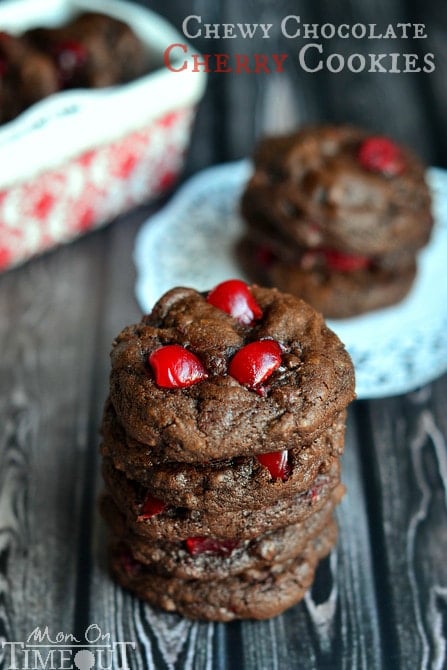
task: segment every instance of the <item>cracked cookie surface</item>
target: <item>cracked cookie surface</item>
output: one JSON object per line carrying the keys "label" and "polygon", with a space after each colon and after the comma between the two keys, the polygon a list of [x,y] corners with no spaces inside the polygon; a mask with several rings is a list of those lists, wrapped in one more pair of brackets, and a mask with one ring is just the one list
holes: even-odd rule
{"label": "cracked cookie surface", "polygon": [[[277,451],[292,448],[299,441],[312,441],[332,424],[336,416],[354,398],[354,372],[349,356],[338,338],[325,324],[321,316],[300,299],[276,290],[252,286],[251,291],[262,311],[262,316],[254,324],[244,325],[230,315],[208,303],[205,295],[188,288],[175,288],[163,296],[149,315],[145,316],[139,324],[125,328],[115,340],[111,355],[110,398],[119,420],[127,434],[145,445],[158,450],[167,460],[200,463],[205,461],[270,452],[274,444]],[[186,388],[162,388],[157,384],[147,358],[161,347],[175,344],[184,347],[200,360],[207,374],[206,378]],[[281,347],[281,364],[272,373],[261,389],[248,388],[228,373],[229,364],[236,353],[250,342],[274,339]]]}

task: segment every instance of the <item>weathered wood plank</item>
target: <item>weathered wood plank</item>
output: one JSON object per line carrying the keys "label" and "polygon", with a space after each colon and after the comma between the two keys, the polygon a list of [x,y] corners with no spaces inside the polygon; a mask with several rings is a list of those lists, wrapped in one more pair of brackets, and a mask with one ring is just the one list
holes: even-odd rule
{"label": "weathered wood plank", "polygon": [[[280,1],[208,3],[191,0],[179,7],[156,1],[150,5],[169,19],[180,31],[183,19],[190,14],[202,15],[204,23],[273,23],[269,39],[206,39],[202,36],[192,40],[194,46],[203,53],[228,53],[233,67],[235,54],[246,54],[252,68],[255,54],[288,54],[283,73],[210,73],[205,98],[200,108],[188,164],[201,167],[212,162],[235,159],[251,154],[256,139],[265,134],[283,132],[307,122],[331,121],[356,123],[380,132],[388,133],[410,145],[427,161],[445,163],[446,133],[443,126],[443,114],[445,95],[445,41],[442,36],[447,24],[443,3],[438,1],[428,5],[421,0],[384,2],[344,0],[336,4],[322,0]],[[313,40],[301,38],[287,39],[280,33],[280,20],[289,14],[300,16],[302,23],[377,24],[379,30],[401,22],[427,22],[428,40],[396,39],[392,40],[320,38],[313,41],[323,44],[323,59],[332,53],[339,53],[346,59],[352,52],[368,57],[368,53],[416,53],[422,62],[424,53],[432,51],[436,54],[436,69],[435,73],[371,72],[352,72],[346,67],[340,72],[329,72],[326,67],[320,72],[309,73],[304,71],[298,61],[299,48]],[[394,68],[405,69],[405,60],[401,56]],[[394,69],[388,56],[381,64],[388,69]]]}
{"label": "weathered wood plank", "polygon": [[427,38],[419,41],[416,50],[421,53],[434,55],[435,70],[428,75],[418,77],[417,82],[419,89],[419,95],[424,102],[433,138],[433,144],[431,154],[431,159],[434,164],[445,167],[447,163],[447,130],[445,122],[445,110],[447,106],[447,90],[445,84],[447,77],[447,49],[445,36],[447,29],[447,4],[441,0],[434,0],[428,3],[423,0],[410,0],[408,10],[409,14],[425,24]]}
{"label": "weathered wood plank", "polygon": [[[230,23],[255,23],[272,24],[268,40],[258,37],[253,39],[209,40],[208,50],[230,54],[230,66],[236,68],[236,54],[246,54],[251,72],[229,73],[214,75],[214,79],[218,78],[225,91],[225,109],[222,118],[226,140],[224,160],[231,160],[251,155],[256,141],[264,135],[283,133],[294,129],[303,123],[316,122],[323,117],[314,83],[314,79],[297,66],[297,45],[295,40],[288,40],[281,34],[280,27],[281,19],[289,14],[300,14],[305,10],[306,2],[285,0],[243,3],[232,1],[223,6],[222,21]],[[271,54],[287,55],[281,72],[276,72]],[[260,71],[256,73],[256,55],[266,56],[268,72]]]}
{"label": "weathered wood plank", "polygon": [[87,446],[91,370],[93,359],[97,303],[102,254],[102,237],[98,235],[48,255],[0,278],[0,339],[2,355],[0,365],[0,520],[1,591],[0,600],[1,638],[23,642],[36,626],[47,627],[52,634],[62,630],[74,634],[74,621],[80,522],[79,513],[83,489],[82,474]]}
{"label": "weathered wood plank", "polygon": [[[193,126],[193,132],[187,156],[186,170],[188,174],[192,171],[223,160],[225,151],[225,139],[224,114],[225,98],[220,79],[215,77],[209,77],[205,94],[199,106],[196,120]],[[219,22],[221,14],[221,2],[216,0],[211,3],[200,0],[191,0],[181,3],[168,3],[164,0],[140,0],[140,3],[163,16],[179,31],[182,40],[192,43],[199,53],[206,53],[210,46],[211,40],[201,39],[190,40],[184,37],[182,30],[182,20],[189,15],[204,15],[209,23]]]}
{"label": "weathered wood plank", "polygon": [[445,399],[447,391],[447,377],[407,397],[371,402],[369,415],[375,466],[374,477],[377,527],[381,529],[377,537],[384,562],[378,596],[388,594],[389,599],[383,606],[382,614],[393,628],[395,664],[390,667],[415,668],[445,668],[447,663],[446,647],[447,543],[447,427],[445,417]]}
{"label": "weathered wood plank", "polygon": [[[328,71],[327,67],[312,76],[319,78],[319,88],[327,119],[337,122],[352,122],[381,133],[387,133],[412,147],[427,160],[432,160],[435,143],[427,109],[419,90],[418,77],[429,78],[428,74],[402,73],[406,63],[400,55],[396,67],[401,72],[369,72],[369,67],[354,74],[346,67],[337,73]],[[377,30],[386,29],[387,25],[407,21],[419,22],[421,15],[409,16],[406,5],[399,0],[387,1],[343,0],[335,4],[327,0],[312,4],[312,20],[318,23],[349,24],[377,24]],[[418,47],[418,40],[405,39],[342,39],[335,37],[330,40],[315,40],[322,43],[324,51],[323,57],[333,53],[340,53],[346,60],[352,52],[360,54],[368,59],[368,54],[415,53]],[[387,56],[381,64],[388,70],[393,69],[391,58]],[[358,59],[353,66],[358,67]]]}

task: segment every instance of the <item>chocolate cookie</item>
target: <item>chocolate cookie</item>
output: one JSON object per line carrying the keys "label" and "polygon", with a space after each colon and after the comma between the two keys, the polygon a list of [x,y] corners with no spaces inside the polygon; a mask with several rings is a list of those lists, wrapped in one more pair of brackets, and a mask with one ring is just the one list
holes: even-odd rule
{"label": "chocolate cookie", "polygon": [[373,263],[346,271],[328,267],[324,254],[317,251],[302,253],[300,258],[294,262],[282,262],[277,255],[265,254],[265,246],[259,246],[246,238],[242,242],[239,248],[240,257],[249,274],[264,283],[280,286],[283,290],[299,296],[328,318],[346,318],[391,305],[400,301],[407,295],[411,288],[416,275],[416,262],[414,256],[401,255],[395,254],[391,257],[402,264],[393,268],[388,257],[379,264]]}
{"label": "chocolate cookie", "polygon": [[334,425],[310,443],[292,448],[285,456],[284,475],[274,471],[270,472],[268,465],[262,464],[257,457],[236,457],[222,461],[194,464],[163,462],[154,464],[153,459],[160,456],[159,450],[153,450],[127,436],[118,422],[112,406],[108,403],[105,410],[102,430],[103,440],[101,447],[102,455],[111,459],[115,468],[125,473],[128,478],[135,480],[144,486],[151,495],[170,505],[181,506],[191,509],[205,509],[212,514],[218,514],[223,510],[259,509],[278,500],[308,489],[318,472],[324,472],[334,458],[340,456],[343,450],[346,412],[341,412],[334,420]]}
{"label": "chocolate cookie", "polygon": [[72,87],[100,88],[127,82],[140,76],[148,70],[148,57],[143,43],[126,23],[110,16],[94,12],[87,12],[79,15],[65,25],[58,28],[37,28],[27,31],[24,35],[25,39],[36,48],[51,55],[57,64],[61,77],[62,88]]}
{"label": "chocolate cookie", "polygon": [[368,257],[399,251],[402,247],[416,251],[427,243],[432,227],[431,198],[424,176],[424,167],[411,151],[392,142],[388,138],[372,137],[365,131],[347,126],[308,127],[289,136],[268,138],[260,142],[254,156],[254,172],[242,197],[241,208],[249,229],[256,235],[261,231],[271,237],[277,237],[290,246],[336,250],[346,254],[362,255]]}
{"label": "chocolate cookie", "polygon": [[11,120],[25,109],[37,101],[59,90],[59,82],[57,70],[52,59],[47,55],[34,49],[22,38],[0,32],[0,123]]}
{"label": "chocolate cookie", "polygon": [[149,71],[150,66],[148,54],[144,44],[127,24],[113,17],[93,12],[86,12],[77,16],[61,27],[53,28],[33,28],[21,35],[16,35],[0,32],[0,123],[11,120],[34,103],[62,89],[79,87],[95,88],[121,84],[137,78]]}
{"label": "chocolate cookie", "polygon": [[310,540],[323,530],[332,518],[334,508],[338,503],[342,494],[342,488],[338,487],[319,511],[308,517],[305,521],[268,532],[252,540],[227,540],[222,541],[201,537],[193,537],[184,542],[148,541],[144,538],[129,531],[125,517],[120,512],[109,495],[104,495],[101,500],[101,512],[110,527],[114,537],[124,542],[128,548],[133,559],[149,567],[154,573],[184,579],[198,579],[215,580],[238,574],[247,570],[264,569],[272,563],[280,563],[295,557],[303,551]]}
{"label": "chocolate cookie", "polygon": [[251,277],[303,298],[326,317],[345,318],[399,302],[409,292],[416,274],[416,252],[429,241],[433,223],[430,192],[426,183],[423,165],[412,152],[385,137],[369,135],[366,131],[347,126],[323,126],[307,128],[284,137],[268,138],[260,143],[254,157],[254,172],[242,196],[241,211],[247,226],[247,234],[237,250]]}
{"label": "chocolate cookie", "polygon": [[147,602],[171,612],[177,612],[190,618],[217,621],[228,621],[241,618],[263,619],[275,616],[300,600],[312,582],[317,562],[330,551],[336,541],[336,525],[330,522],[320,535],[313,539],[298,557],[261,569],[251,570],[219,580],[187,580],[161,576],[152,572],[148,568],[132,559],[125,544],[120,543],[114,546],[111,553],[111,570],[119,583]]}
{"label": "chocolate cookie", "polygon": [[373,268],[362,269],[348,273],[336,271],[319,270],[300,270],[293,266],[280,263],[272,265],[269,271],[270,281],[275,285],[281,286],[285,290],[300,296],[329,318],[346,318],[389,306],[401,301],[411,289],[416,273],[416,265],[414,261],[412,267],[401,273],[381,271]]}
{"label": "chocolate cookie", "polygon": [[209,513],[207,509],[191,510],[182,507],[160,506],[155,514],[152,509],[148,514],[144,511],[152,501],[147,494],[147,490],[136,482],[126,478],[124,474],[114,468],[110,459],[103,459],[102,471],[107,490],[116,505],[125,516],[127,525],[131,532],[151,540],[181,541],[191,537],[204,536],[219,539],[252,539],[265,532],[303,521],[313,513],[321,509],[340,483],[340,466],[337,459],[333,460],[327,472],[318,474],[307,491],[275,502],[258,510],[225,511],[215,514]]}
{"label": "chocolate cookie", "polygon": [[[274,444],[277,451],[293,448],[301,442],[310,443],[332,425],[336,417],[354,397],[354,374],[351,361],[340,340],[325,324],[321,316],[301,300],[273,289],[265,289],[254,286],[246,290],[256,306],[256,315],[245,322],[210,303],[210,294],[202,294],[192,289],[176,288],[164,295],[141,323],[124,329],[115,341],[111,355],[110,397],[120,422],[127,434],[161,453],[167,460],[197,463],[270,452]],[[185,383],[177,378],[178,371],[188,377]]]}

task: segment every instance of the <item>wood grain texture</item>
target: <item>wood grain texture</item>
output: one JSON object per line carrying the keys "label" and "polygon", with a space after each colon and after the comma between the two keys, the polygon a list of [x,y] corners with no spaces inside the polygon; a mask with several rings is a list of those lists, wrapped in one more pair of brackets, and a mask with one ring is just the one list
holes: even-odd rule
{"label": "wood grain texture", "polygon": [[429,124],[433,139],[430,155],[430,160],[435,164],[443,167],[447,166],[447,130],[445,122],[445,111],[447,107],[447,90],[445,84],[447,77],[447,5],[443,2],[426,2],[422,0],[411,0],[409,4],[409,11],[411,15],[419,17],[426,25],[427,38],[417,45],[420,52],[433,53],[435,57],[435,70],[428,77],[418,76],[417,81],[419,96],[424,102]]}
{"label": "wood grain texture", "polygon": [[82,466],[88,446],[88,427],[91,375],[95,342],[95,317],[97,293],[91,289],[90,282],[102,253],[102,239],[98,236],[48,256],[0,278],[0,341],[1,345],[0,398],[1,433],[0,440],[0,536],[1,571],[1,637],[10,640],[23,640],[38,625],[57,630],[73,631],[76,596],[79,540],[79,510],[83,489]]}
{"label": "wood grain texture", "polygon": [[447,393],[447,380],[445,377],[431,387],[427,387],[404,398],[372,402],[366,412],[370,419],[371,442],[374,452],[375,477],[374,482],[376,504],[373,521],[377,530],[376,537],[381,546],[383,564],[381,572],[384,584],[383,595],[388,594],[389,599],[383,603],[383,616],[387,618],[396,667],[442,668],[447,666],[446,642],[447,548],[447,456],[445,411],[442,407]]}
{"label": "wood grain texture", "polygon": [[[226,103],[226,98],[221,79],[214,77],[208,77],[206,94],[201,102],[193,127],[192,139],[187,156],[186,175],[206,166],[224,160],[227,129],[222,117]],[[189,15],[207,16],[207,22],[214,23],[220,20],[224,3],[220,0],[215,0],[211,3],[204,0],[189,0],[184,3],[168,3],[164,0],[140,0],[140,3],[159,13],[174,25],[179,32],[182,39],[186,41],[182,32],[182,20]],[[193,41],[194,47],[201,53],[206,53],[210,40],[199,39]]]}

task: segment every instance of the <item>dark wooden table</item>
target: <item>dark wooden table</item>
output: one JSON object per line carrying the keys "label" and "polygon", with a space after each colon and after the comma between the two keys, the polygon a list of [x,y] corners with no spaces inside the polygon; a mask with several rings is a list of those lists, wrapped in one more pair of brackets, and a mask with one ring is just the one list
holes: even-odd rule
{"label": "dark wooden table", "polygon": [[[160,202],[129,213],[102,230],[35,260],[0,277],[0,640],[23,642],[37,626],[54,636],[61,630],[83,640],[88,625],[109,635],[105,642],[130,642],[127,655],[129,668],[257,669],[447,669],[447,376],[403,396],[355,403],[350,409],[343,477],[349,491],[339,510],[340,537],[337,549],[319,570],[314,588],[302,603],[272,621],[211,625],[193,623],[154,611],[117,588],[105,572],[105,533],[95,506],[101,483],[98,473],[98,424],[107,389],[110,341],[123,326],[140,318],[134,295],[135,273],[131,256],[136,232],[142,221],[160,206]],[[210,164],[248,155],[258,135],[283,130],[307,121],[351,121],[390,134],[414,147],[430,164],[447,165],[447,38],[447,6],[445,2],[352,0],[212,2],[146,3],[180,26],[185,15],[202,15],[204,22],[274,22],[289,14],[300,15],[303,22],[370,23],[425,22],[427,40],[400,40],[372,46],[375,52],[435,52],[436,66],[434,73],[304,73],[297,65],[298,42],[275,36],[270,40],[192,40],[201,52],[288,52],[290,57],[283,75],[218,73],[210,77],[207,93],[199,111],[184,176]],[[369,53],[372,45],[368,40],[333,40],[327,47],[331,51]],[[64,667],[91,667],[86,657],[74,664],[72,655]],[[9,648],[0,651],[1,667],[10,668]],[[123,667],[115,654],[113,668]]]}

